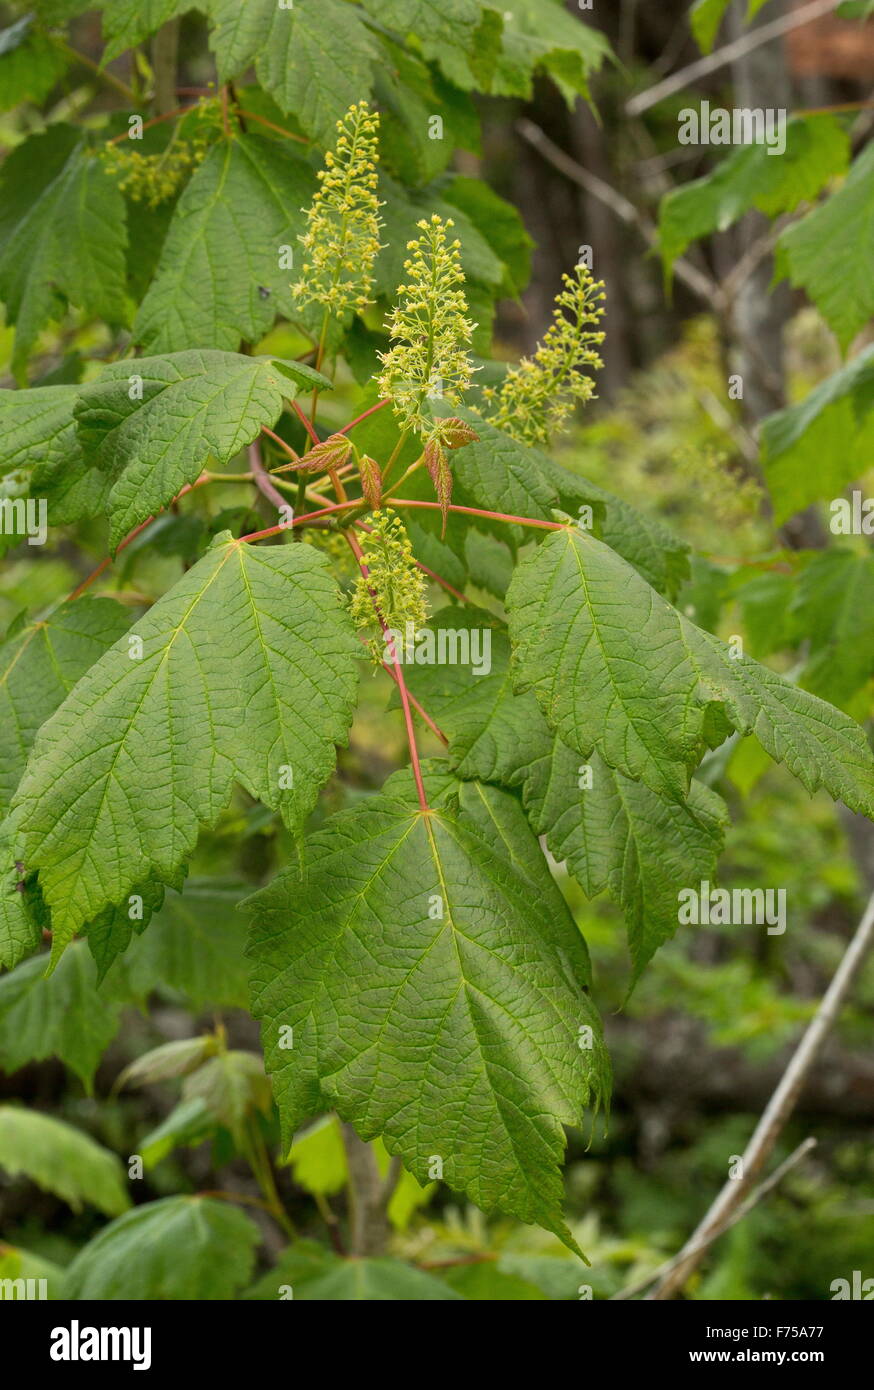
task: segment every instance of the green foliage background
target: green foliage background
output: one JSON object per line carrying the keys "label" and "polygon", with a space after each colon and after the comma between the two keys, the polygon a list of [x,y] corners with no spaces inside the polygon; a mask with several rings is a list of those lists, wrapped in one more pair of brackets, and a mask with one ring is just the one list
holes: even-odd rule
{"label": "green foliage background", "polygon": [[[535,263],[533,290],[559,288],[506,173],[514,119],[594,99],[618,148],[625,138],[616,103],[652,82],[645,50],[618,65],[608,37],[555,0],[300,0],[284,15],[272,0],[104,1],[99,15],[72,0],[37,0],[31,11],[7,6],[0,56],[1,497],[48,499],[48,545],[0,536],[0,795],[6,822],[0,945],[0,1278],[47,1277],[53,1298],[229,1299],[483,1300],[608,1298],[643,1279],[680,1247],[745,1141],[871,890],[869,830],[819,787],[869,813],[874,800],[864,729],[872,714],[874,571],[869,538],[827,533],[830,499],[870,486],[873,149],[851,112],[795,113],[780,161],[755,146],[716,158],[653,205],[666,297],[680,258],[704,258],[749,214],[770,219],[777,278],[798,291],[786,329],[789,402],[763,420],[751,452],[748,418],[726,395],[726,346],[720,314],[661,300],[661,346],[547,452],[530,450],[483,421],[482,386],[501,382]],[[239,474],[261,426],[302,454],[309,442],[289,403],[323,382],[306,360],[320,325],[296,306],[276,247],[297,248],[323,154],[349,104],[368,98],[381,110],[381,240],[373,305],[327,337],[339,370],[318,412],[325,435],[377,403],[372,373],[410,238],[423,215],[454,219],[481,375],[459,413],[480,436],[452,456],[455,503],[545,520],[592,508],[597,540],[552,536],[535,548],[521,528],[417,512],[408,529],[418,557],[476,605],[463,610],[432,594],[434,627],[492,626],[493,670],[475,693],[441,667],[410,673],[410,687],[449,736],[452,770],[429,731],[420,734],[429,796],[467,818],[444,852],[499,919],[511,898],[533,942],[549,920],[575,967],[575,1020],[603,1021],[614,1072],[611,1118],[579,1130],[578,1081],[556,1081],[567,1103],[531,1129],[518,1190],[485,1164],[429,1182],[420,1151],[392,1188],[385,1248],[349,1260],[347,1136],[330,1105],[334,1098],[368,1140],[374,1172],[395,1180],[401,1125],[346,1096],[330,1044],[286,1068],[274,1032],[292,1021],[284,1001],[306,971],[307,921],[336,906],[335,825],[362,874],[373,869],[368,838],[401,836],[411,790],[405,736],[387,681],[364,674],[352,740],[320,795],[354,702],[351,635],[337,621],[320,549],[349,588],[354,571],[334,538],[240,550],[230,539],[271,527],[276,513]],[[813,1133],[818,1149],[714,1249],[685,1292],[694,1299],[828,1299],[832,1280],[871,1270],[864,1223],[874,1197],[870,1044],[874,967],[868,966],[779,1155]],[[620,594],[617,663],[647,640],[652,657],[692,623],[768,666],[742,696],[722,655],[707,672],[727,712],[684,800],[681,699],[631,720],[641,740],[585,741],[600,677],[568,690],[545,658],[587,619],[574,595],[526,629],[546,590],[562,588],[570,544],[608,612]],[[155,722],[131,754],[131,776],[151,767],[139,828],[152,856],[137,878],[89,858],[51,860],[56,823],[76,824],[81,756],[142,697],[137,664],[107,683],[100,658],[133,631],[157,647],[188,622],[207,660],[183,672],[187,700],[166,715],[185,749],[181,762]],[[785,937],[737,926],[676,930],[676,884],[716,876],[724,886],[785,885],[792,915]],[[130,112],[157,113],[154,33],[181,17],[181,113],[147,127],[137,155],[124,154]],[[313,721],[303,785],[277,795],[275,769],[286,760],[263,691],[273,682],[289,724]],[[289,581],[301,594],[295,622],[266,643],[263,668],[240,660],[246,623],[259,639]],[[349,955],[341,989],[320,1001],[323,1040],[355,1006],[369,962]],[[400,441],[388,409],[355,427],[357,446],[383,461]],[[698,0],[688,18],[701,48],[715,45],[727,5]],[[594,764],[603,793],[587,805],[563,792],[581,760]],[[811,507],[827,544],[794,545],[781,526]],[[673,104],[642,123],[656,150],[674,141]],[[490,847],[504,838],[520,847],[512,883],[501,880]],[[374,911],[406,948],[395,883]],[[312,899],[299,902],[300,830],[308,817]],[[405,848],[408,889],[431,851],[424,831]],[[265,883],[248,954],[240,902]],[[12,862],[17,813],[40,871]],[[21,781],[36,732],[63,702],[51,736]],[[116,558],[87,596],[62,602],[108,554]],[[600,1051],[585,1082],[593,1105],[608,1088]],[[505,608],[525,691],[512,694]],[[216,724],[188,718],[222,687]],[[289,952],[282,933],[301,915],[301,960]],[[302,650],[319,653],[319,678],[300,678]],[[196,482],[206,459],[221,484],[178,493]],[[142,921],[122,911],[131,888],[143,897]],[[424,1130],[440,1121],[439,1099],[416,1115]],[[111,814],[121,837],[128,817],[123,794]],[[142,403],[127,394],[132,369],[145,383]],[[270,1090],[254,1017],[264,1019]],[[474,1087],[476,1060],[453,1084]],[[554,873],[533,849],[544,835]]]}

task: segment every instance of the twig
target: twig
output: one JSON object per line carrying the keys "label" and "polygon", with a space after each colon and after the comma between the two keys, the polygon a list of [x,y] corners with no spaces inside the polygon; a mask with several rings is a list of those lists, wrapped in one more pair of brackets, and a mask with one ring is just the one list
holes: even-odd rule
{"label": "twig", "polygon": [[[157,125],[188,113],[197,109],[198,103],[176,107],[143,123],[142,128],[143,132]],[[111,147],[130,138],[130,130],[125,130],[120,134],[107,140],[106,144]]]}
{"label": "twig", "polygon": [[[525,117],[516,122],[518,133],[550,163],[567,177],[611,210],[620,221],[635,228],[651,249],[657,249],[659,244],[658,232],[651,220],[620,193],[581,165],[558,146],[535,124]],[[713,309],[721,312],[724,308],[724,297],[718,284],[683,257],[678,257],[673,266],[673,274]]]}
{"label": "twig", "polygon": [[384,1253],[390,1234],[387,1212],[387,1203],[375,1153],[371,1146],[360,1139],[352,1126],[346,1122],[341,1122],[341,1129],[347,1161],[351,1254],[358,1256],[372,1256]]}
{"label": "twig", "polygon": [[[447,504],[446,510],[456,513],[483,517],[508,523],[555,531],[567,530],[569,526],[565,523],[553,522],[453,504]],[[420,500],[397,498],[392,497],[391,507],[418,508],[443,511],[443,504]]]}
{"label": "twig", "polygon": [[345,435],[356,426],[371,415],[380,410],[390,403],[390,397],[385,397],[359,415],[342,428],[336,431],[337,434]]}
{"label": "twig", "polygon": [[138,100],[136,93],[107,68],[101,66],[87,55],[74,48],[62,38],[56,35],[49,35],[50,42],[72,60],[87,68],[93,75],[118,91],[134,107]]}
{"label": "twig", "polygon": [[[124,549],[143,531],[157,519],[160,512],[152,516],[132,530],[119,544],[116,549],[115,556],[107,556],[101,562],[82,582],[67,595],[65,602],[71,602],[77,599],[105,570],[111,566],[117,556]],[[209,474],[203,473],[194,483],[185,485],[173,500],[174,502],[192,490],[207,483],[212,480]]]}
{"label": "twig", "polygon": [[255,440],[248,447],[248,457],[254,481],[260,492],[281,513],[287,508],[288,504],[285,499],[271,481],[262,461],[259,442]]}
{"label": "twig", "polygon": [[667,1300],[682,1287],[698,1265],[713,1232],[717,1233],[743,1201],[744,1196],[763,1168],[796,1104],[810,1069],[835,1021],[874,939],[874,894],[872,894],[859,924],[813,1018],[804,1033],[743,1154],[743,1178],[728,1180],[689,1241],[680,1253],[670,1273],[665,1276],[648,1298],[654,1300]]}
{"label": "twig", "polygon": [[628,116],[638,116],[663,100],[702,77],[708,75],[766,43],[826,15],[836,8],[838,0],[814,0],[808,5],[752,30],[714,52],[686,66],[670,77],[632,98],[625,106]]}
{"label": "twig", "polygon": [[[707,1236],[701,1239],[695,1250],[703,1252],[724,1233],[736,1224],[767,1196],[782,1180],[784,1176],[804,1158],[816,1146],[817,1140],[809,1137],[784,1161],[766,1181],[759,1185],[733,1214]],[[684,1247],[683,1251],[662,1264],[656,1270],[627,1286],[612,1296],[610,1301],[628,1300],[669,1274],[692,1253],[691,1247]]]}
{"label": "twig", "polygon": [[314,446],[321,442],[318,434],[311,420],[302,409],[297,401],[292,401],[293,408]]}
{"label": "twig", "polygon": [[292,132],[253,112],[237,107],[237,114],[247,119],[252,120],[275,132],[280,134],[289,139],[309,146],[310,141],[305,137]]}
{"label": "twig", "polygon": [[[300,457],[293,447],[284,440],[269,427],[263,426],[261,432],[273,440],[292,460],[291,468],[300,463]],[[282,472],[287,470],[289,466],[283,466]],[[280,469],[275,469],[274,472],[282,471]]]}
{"label": "twig", "polygon": [[[413,773],[420,809],[427,818],[431,814],[425,791],[416,741],[411,708],[411,700],[398,656],[395,642],[379,606],[378,597],[375,591],[368,586],[373,608],[385,636],[388,653],[391,657],[402,705]],[[343,534],[358,563],[362,575],[366,581],[370,575],[362,549],[354,535],[346,529]]]}

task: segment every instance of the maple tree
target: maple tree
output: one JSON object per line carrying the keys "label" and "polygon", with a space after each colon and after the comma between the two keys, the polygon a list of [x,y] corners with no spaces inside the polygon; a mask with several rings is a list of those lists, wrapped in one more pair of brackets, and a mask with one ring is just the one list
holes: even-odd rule
{"label": "maple tree", "polygon": [[[453,149],[478,144],[473,91],[524,97],[543,71],[572,99],[607,55],[604,39],[557,4],[518,0],[297,0],[104,2],[105,62],[126,52],[191,8],[207,20],[218,85],[143,122],[152,72],[87,124],[48,121],[11,151],[0,172],[0,295],[14,333],[16,387],[0,392],[2,498],[46,503],[49,530],[77,527],[107,555],[73,590],[13,622],[0,649],[0,846],[0,1047],[5,1065],[56,1054],[88,1082],[124,1007],[164,980],[210,1008],[249,1006],[261,1024],[265,1066],[215,1033],[153,1051],[124,1080],[183,1079],[179,1107],[140,1147],[149,1162],[220,1128],[251,1163],[272,1214],[285,1226],[263,1134],[275,1103],[284,1155],[329,1113],[400,1163],[412,1194],[438,1177],[481,1207],[541,1225],[578,1249],[561,1211],[564,1129],[609,1106],[611,1080],[586,945],[554,880],[539,838],[591,896],[606,888],[626,915],[633,979],[677,928],[677,885],[715,877],[728,810],[699,769],[730,735],[750,736],[804,785],[874,817],[874,759],[851,705],[868,669],[842,653],[844,680],[812,663],[801,684],[729,646],[674,604],[689,571],[688,549],[653,519],[550,457],[551,438],[595,388],[605,326],[603,289],[582,263],[567,272],[551,326],[534,354],[509,371],[488,360],[494,303],[526,282],[530,245],[517,213],[482,183],[450,171]],[[171,1196],[131,1209],[120,1164],[68,1125],[0,1106],[0,1164],[115,1218],[75,1257],[64,1284],[68,1298],[230,1298],[250,1283],[258,1234],[249,1216],[211,1197]],[[764,150],[746,148],[664,201],[659,235],[667,272],[691,242],[756,206],[775,218],[817,198],[849,165],[848,142],[836,117],[795,120],[777,180]],[[839,409],[852,416],[872,377],[869,349],[807,399],[766,423],[762,443],[778,521],[852,479],[865,435],[816,471],[797,466]],[[781,234],[781,265],[819,307],[845,348],[871,314],[870,283],[849,286],[817,248],[871,220],[871,147],[835,191]],[[377,794],[335,811],[325,789],[355,726],[360,680],[376,667],[402,713],[410,760]],[[43,0],[0,49],[0,89],[6,103],[39,102],[76,60],[60,27],[80,6]],[[285,836],[285,865],[257,892],[239,879],[186,877],[200,836],[240,818],[239,792]],[[373,1257],[357,1271],[291,1246],[280,1283],[304,1283],[307,1297],[457,1297],[425,1272]],[[91,592],[130,554],[150,550],[184,563],[148,604]],[[490,669],[404,658],[404,633],[489,634]],[[38,373],[43,335],[71,322],[101,325],[92,356],[62,378]],[[697,5],[696,33],[706,42],[725,5]],[[359,402],[350,420],[333,397],[351,383]],[[210,500],[227,487],[246,489],[233,508]]]}

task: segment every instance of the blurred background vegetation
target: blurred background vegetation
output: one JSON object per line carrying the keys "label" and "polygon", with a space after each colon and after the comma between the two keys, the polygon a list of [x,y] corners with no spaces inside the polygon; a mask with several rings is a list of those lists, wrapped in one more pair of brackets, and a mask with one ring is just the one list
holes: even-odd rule
{"label": "blurred background vegetation", "polygon": [[[730,62],[637,117],[626,113],[629,98],[697,58],[686,2],[597,1],[582,21],[605,31],[617,56],[592,79],[592,105],[565,102],[553,83],[538,79],[530,101],[476,98],[484,129],[482,153],[455,156],[462,172],[482,178],[519,209],[533,244],[532,282],[521,296],[499,304],[495,355],[510,360],[531,349],[544,329],[561,274],[589,244],[609,298],[600,396],[561,444],[560,460],[664,522],[700,554],[677,605],[720,634],[742,633],[749,653],[791,671],[811,655],[793,644],[788,610],[794,578],[824,538],[822,512],[814,508],[775,532],[756,462],[755,428],[764,414],[801,397],[840,363],[834,339],[813,308],[783,286],[769,294],[772,264],[766,256],[735,302],[723,312],[679,279],[668,293],[659,259],[647,243],[665,193],[714,167],[714,150],[677,145],[677,111],[692,98],[731,107],[740,91],[794,111],[862,102],[872,95],[874,28],[830,17]],[[620,910],[605,897],[591,901],[555,866],[594,958],[595,990],[617,1074],[610,1122],[572,1136],[566,1173],[569,1220],[593,1267],[587,1271],[548,1234],[460,1206],[441,1184],[424,1191],[405,1179],[392,1202],[392,1252],[435,1271],[467,1298],[574,1299],[585,1284],[604,1298],[635,1282],[678,1249],[725,1180],[730,1156],[741,1152],[874,887],[874,851],[869,831],[734,739],[710,759],[706,775],[728,800],[733,818],[719,877],[726,886],[774,885],[787,888],[790,926],[783,937],[744,927],[688,928],[661,950],[633,994]],[[211,891],[169,905],[97,995],[85,946],[74,946],[43,990],[88,1003],[89,1034],[45,1039],[45,1059],[16,1064],[24,1035],[40,1028],[38,990],[23,1003],[9,975],[0,979],[0,1101],[16,1098],[75,1125],[118,1153],[147,1159],[136,1200],[210,1189],[261,1201],[250,1165],[239,1156],[242,1121],[250,1144],[276,1143],[272,1120],[255,1085],[247,1091],[246,1114],[203,1111],[172,1081],[117,1087],[121,1070],[159,1044],[210,1032],[217,1048],[257,1053],[257,1029],[245,1011],[244,921],[233,910],[243,886],[260,882],[294,851],[277,819],[239,794],[232,810],[201,842],[190,877],[235,873],[223,896]],[[761,1205],[714,1245],[688,1290],[694,1299],[825,1299],[833,1279],[874,1273],[874,1053],[874,961],[870,961],[781,1141],[780,1158],[810,1135],[817,1146]],[[272,1270],[286,1237],[253,1205],[265,1241],[253,1296],[275,1298],[278,1281],[296,1284],[328,1269],[325,1252],[344,1212],[345,1160],[336,1121],[314,1125],[274,1177],[300,1237]],[[103,589],[134,605],[166,588],[233,508],[249,508],[250,489],[226,487],[219,504],[204,490],[126,551]],[[0,1273],[15,1272],[7,1245],[62,1267],[103,1222],[92,1208],[76,1209],[27,1180],[0,1178]],[[25,545],[7,555],[0,576],[0,628],[75,584],[103,553],[99,527],[53,538],[37,560]],[[401,716],[388,708],[385,681],[364,677],[364,716],[320,810],[323,815],[377,788],[406,755]],[[74,380],[77,357],[99,353],[105,329],[71,315],[61,330],[45,331],[39,345],[44,381]],[[690,249],[688,259],[711,283],[722,284],[767,224],[753,213]],[[214,76],[201,20],[189,14],[180,26],[180,82],[200,87]],[[49,99],[73,118],[96,99],[89,73],[73,70],[60,79]],[[13,148],[33,119],[26,106],[0,117],[0,147]],[[72,43],[84,54],[100,55],[98,16],[75,20]],[[871,715],[870,677],[846,704],[862,720]],[[730,369],[754,383],[742,402],[726,401]],[[862,110],[849,125],[857,149],[868,137],[874,112]],[[11,329],[0,329],[0,374],[10,386]],[[189,958],[182,960],[172,914],[187,913]],[[296,349],[290,329],[276,329],[268,350]],[[720,38],[726,41],[742,22],[734,5]],[[173,990],[163,966],[174,951]],[[757,23],[786,8],[771,2]],[[340,391],[336,420],[350,414]]]}

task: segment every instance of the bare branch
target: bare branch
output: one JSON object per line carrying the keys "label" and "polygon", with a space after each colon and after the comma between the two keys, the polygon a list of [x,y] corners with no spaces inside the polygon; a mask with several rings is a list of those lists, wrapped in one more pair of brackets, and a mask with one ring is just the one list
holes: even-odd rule
{"label": "bare branch", "polygon": [[[586,169],[552,142],[542,129],[525,117],[516,122],[518,133],[530,144],[554,167],[610,209],[621,222],[635,228],[650,248],[657,249],[658,235],[653,222],[620,193],[597,176]],[[674,275],[717,313],[725,309],[724,297],[717,283],[681,256],[675,263],[673,269]]]}
{"label": "bare branch", "polygon": [[637,116],[702,77],[706,76],[760,46],[828,14],[836,8],[838,0],[813,0],[807,6],[751,30],[740,38],[705,56],[631,99],[626,106],[628,116]]}
{"label": "bare branch", "polygon": [[693,1235],[680,1252],[672,1267],[648,1298],[654,1300],[667,1300],[679,1291],[697,1267],[704,1252],[743,1203],[744,1197],[763,1168],[795,1106],[812,1065],[838,1016],[851,987],[874,940],[874,897],[872,893],[861,920],[817,1011],[804,1033],[753,1134],[743,1156],[743,1178],[728,1180]]}
{"label": "bare branch", "polygon": [[664,1263],[654,1271],[624,1288],[612,1296],[610,1301],[629,1300],[658,1280],[663,1280],[693,1253],[704,1253],[715,1240],[741,1220],[775,1188],[786,1174],[802,1160],[816,1145],[816,1139],[809,1137],[782,1163],[768,1179],[757,1187],[735,1212],[730,1215],[720,1226],[698,1240],[697,1245],[688,1244],[680,1253]]}

